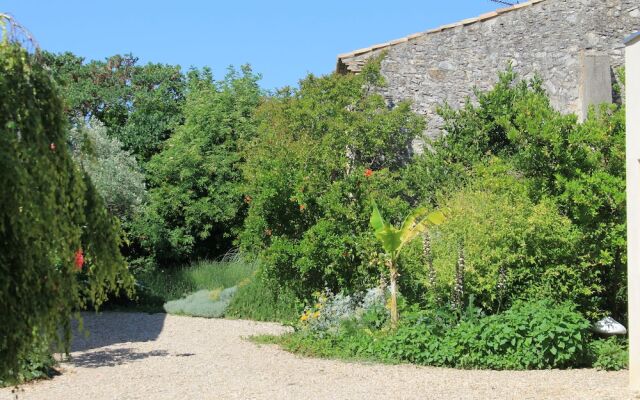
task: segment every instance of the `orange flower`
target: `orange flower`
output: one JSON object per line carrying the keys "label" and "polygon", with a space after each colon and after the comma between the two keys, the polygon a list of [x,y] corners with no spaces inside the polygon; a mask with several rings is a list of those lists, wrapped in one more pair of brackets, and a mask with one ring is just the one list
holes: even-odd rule
{"label": "orange flower", "polygon": [[373,171],[370,169],[366,169],[364,173],[364,176],[368,178],[372,176],[373,175]]}
{"label": "orange flower", "polygon": [[307,207],[303,204],[302,203],[299,207],[299,208],[301,212],[305,210],[304,209]]}

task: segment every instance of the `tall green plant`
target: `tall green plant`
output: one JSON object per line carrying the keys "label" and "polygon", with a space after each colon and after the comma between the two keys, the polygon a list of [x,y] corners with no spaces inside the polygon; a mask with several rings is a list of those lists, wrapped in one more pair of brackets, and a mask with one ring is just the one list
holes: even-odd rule
{"label": "tall green plant", "polygon": [[7,376],[17,376],[20,362],[28,357],[34,342],[44,343],[46,349],[55,340],[67,345],[70,338],[70,321],[73,313],[84,306],[87,299],[96,306],[105,300],[108,291],[122,287],[130,289],[133,282],[119,250],[120,237],[117,223],[107,212],[104,204],[88,177],[74,163],[66,145],[67,129],[62,100],[47,70],[41,63],[37,55],[31,54],[5,37],[0,44],[0,168],[0,294],[0,380]]}
{"label": "tall green plant", "polygon": [[151,186],[149,193],[149,204],[137,230],[143,239],[143,243],[161,263],[182,261],[186,258],[217,256],[228,250],[235,232],[242,222],[244,207],[242,191],[242,177],[240,169],[244,162],[241,152],[242,143],[252,140],[256,129],[253,115],[262,95],[258,83],[259,75],[254,74],[249,66],[243,66],[241,72],[231,69],[223,81],[214,81],[210,70],[192,71],[189,75],[189,91],[184,108],[185,121],[167,142],[162,152],[153,157],[147,165]]}
{"label": "tall green plant", "polygon": [[402,102],[391,108],[375,88],[382,83],[376,62],[365,66],[366,73],[354,75],[309,76],[302,80],[298,90],[284,90],[267,100],[257,109],[258,133],[245,150],[247,162],[243,167],[246,199],[249,209],[240,238],[243,249],[260,254],[263,261],[261,265],[265,284],[279,291],[286,286],[301,297],[309,297],[314,292],[327,288],[333,292],[362,290],[377,284],[382,266],[372,261],[377,258],[377,245],[370,231],[371,196],[375,197],[393,219],[406,215],[410,207],[401,173],[403,167],[408,160],[407,149],[411,141],[424,131],[424,119],[412,112],[408,103]]}
{"label": "tall green plant", "polygon": [[390,300],[391,322],[393,327],[396,327],[399,317],[397,307],[397,282],[398,274],[397,261],[403,247],[412,241],[417,235],[421,234],[427,230],[428,226],[441,224],[445,218],[443,213],[439,211],[429,213],[427,209],[423,207],[417,208],[407,216],[399,229],[384,220],[375,202],[370,220],[370,223],[374,230],[376,238],[380,241],[386,253],[386,265],[389,269],[390,289]]}

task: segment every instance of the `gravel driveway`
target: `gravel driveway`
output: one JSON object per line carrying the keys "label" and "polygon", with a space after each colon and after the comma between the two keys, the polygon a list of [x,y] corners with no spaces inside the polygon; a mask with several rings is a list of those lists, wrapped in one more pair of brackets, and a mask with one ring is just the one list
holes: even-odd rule
{"label": "gravel driveway", "polygon": [[[73,345],[72,360],[62,364],[62,374],[50,380],[34,382],[20,387],[18,399],[142,399],[149,400],[172,399],[461,399],[627,399],[627,372],[601,372],[593,370],[499,372],[495,371],[470,371],[438,368],[351,363],[328,360],[301,358],[269,345],[256,345],[242,338],[250,335],[285,333],[286,329],[276,324],[234,320],[191,318],[160,314],[120,313],[107,312],[99,315],[89,314],[84,315],[85,326],[92,334],[87,338],[78,338]],[[0,399],[15,399],[10,389],[0,389]]]}

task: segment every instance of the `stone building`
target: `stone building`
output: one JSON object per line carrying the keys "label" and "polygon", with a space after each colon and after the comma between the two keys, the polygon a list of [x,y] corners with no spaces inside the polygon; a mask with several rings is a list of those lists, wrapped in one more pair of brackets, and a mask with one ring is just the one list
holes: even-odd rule
{"label": "stone building", "polygon": [[624,62],[624,38],[640,29],[640,0],[534,0],[511,7],[500,9],[486,14],[338,56],[337,69],[338,73],[357,73],[369,57],[386,52],[381,68],[388,85],[382,92],[391,103],[403,100],[411,100],[415,111],[428,117],[429,134],[437,134],[441,121],[435,113],[436,106],[445,102],[456,108],[462,105],[467,97],[472,95],[474,87],[483,90],[489,89],[496,81],[498,72],[505,69],[509,61],[521,78],[531,78],[536,74],[542,78],[553,105],[560,111],[584,117],[589,104],[616,101],[612,86],[617,78],[615,72]]}

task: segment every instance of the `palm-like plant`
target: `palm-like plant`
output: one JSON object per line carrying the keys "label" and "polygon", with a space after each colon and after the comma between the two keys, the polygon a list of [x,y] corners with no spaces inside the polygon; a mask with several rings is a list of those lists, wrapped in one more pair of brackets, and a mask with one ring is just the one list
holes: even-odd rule
{"label": "palm-like plant", "polygon": [[397,299],[397,279],[398,275],[397,262],[400,252],[405,245],[409,243],[417,236],[427,230],[429,226],[441,224],[445,218],[443,213],[438,211],[434,212],[428,212],[427,208],[421,207],[416,209],[406,217],[403,223],[399,229],[384,220],[377,206],[374,201],[373,211],[370,219],[370,223],[374,230],[376,238],[380,241],[387,255],[386,265],[389,269],[390,277],[390,307],[392,327],[396,328],[398,320]]}

